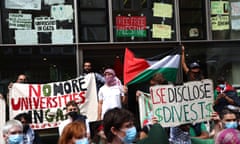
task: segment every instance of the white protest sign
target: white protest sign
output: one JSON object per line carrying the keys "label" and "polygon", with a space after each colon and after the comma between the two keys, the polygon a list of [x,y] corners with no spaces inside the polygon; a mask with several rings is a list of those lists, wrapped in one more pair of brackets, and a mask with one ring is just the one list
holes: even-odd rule
{"label": "white protest sign", "polygon": [[73,18],[73,10],[72,5],[54,5],[52,6],[51,7],[51,17],[55,18],[55,19],[60,21],[67,20],[72,20]]}
{"label": "white protest sign", "polygon": [[73,42],[73,30],[71,29],[60,29],[52,31],[52,43],[55,44],[72,44]]}
{"label": "white protest sign", "polygon": [[23,14],[13,13],[9,13],[9,17],[8,19],[9,25],[9,29],[32,29],[32,15],[30,14]]}
{"label": "white protest sign", "polygon": [[44,0],[44,4],[47,5],[60,4],[64,4],[65,2],[65,0]]}
{"label": "white protest sign", "polygon": [[9,116],[11,120],[14,117],[19,113],[26,112],[30,114],[32,120],[31,127],[35,129],[41,129],[56,128],[61,122],[67,118],[64,108],[66,107],[66,103],[72,100],[76,101],[79,105],[80,109],[80,113],[87,116],[89,121],[97,121],[97,99],[95,78],[95,74],[89,74],[85,76],[80,76],[74,79],[64,81],[42,84],[26,84],[14,83],[10,91],[9,104]]}
{"label": "white protest sign", "polygon": [[37,31],[35,30],[15,30],[15,40],[16,44],[38,44],[38,40]]}
{"label": "white protest sign", "polygon": [[16,9],[31,10],[41,10],[41,0],[5,0],[5,8],[10,9]]}
{"label": "white protest sign", "polygon": [[37,32],[51,32],[55,30],[56,30],[56,20],[54,18],[48,17],[36,17],[34,20],[34,25]]}
{"label": "white protest sign", "polygon": [[153,113],[158,119],[160,123],[163,127],[171,127],[176,126],[187,123],[200,122],[210,120],[213,109],[212,110],[214,95],[213,88],[213,84],[212,80],[206,79],[200,81],[193,81],[185,83],[182,85],[173,86],[175,85],[160,85],[151,87],[150,90],[153,107]]}

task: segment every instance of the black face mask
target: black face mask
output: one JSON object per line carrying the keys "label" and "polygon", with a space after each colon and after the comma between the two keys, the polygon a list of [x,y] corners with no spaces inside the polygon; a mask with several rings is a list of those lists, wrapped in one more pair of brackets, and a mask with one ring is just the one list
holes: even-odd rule
{"label": "black face mask", "polygon": [[23,125],[23,133],[27,133],[28,128],[29,130],[29,125]]}
{"label": "black face mask", "polygon": [[72,119],[73,121],[77,119],[78,117],[78,112],[74,111],[69,112],[68,114]]}

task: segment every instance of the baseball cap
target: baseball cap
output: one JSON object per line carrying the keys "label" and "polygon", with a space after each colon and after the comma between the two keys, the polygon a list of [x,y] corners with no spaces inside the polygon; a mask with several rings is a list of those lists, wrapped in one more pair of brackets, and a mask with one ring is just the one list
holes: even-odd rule
{"label": "baseball cap", "polygon": [[200,68],[200,65],[196,62],[194,62],[190,64],[190,67],[191,69],[196,68]]}

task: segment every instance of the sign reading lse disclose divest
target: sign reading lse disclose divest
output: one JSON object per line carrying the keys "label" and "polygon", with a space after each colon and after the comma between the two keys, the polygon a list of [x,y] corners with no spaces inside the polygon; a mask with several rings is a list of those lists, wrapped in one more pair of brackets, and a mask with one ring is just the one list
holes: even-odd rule
{"label": "sign reading lse disclose divest", "polygon": [[156,116],[163,127],[170,127],[175,126],[186,123],[198,122],[205,121],[209,120],[213,111],[212,109],[213,99],[213,81],[209,79],[205,79],[201,81],[194,81],[185,83],[182,85],[173,86],[175,85],[160,85],[151,87],[150,90],[153,107],[153,112],[155,116]]}

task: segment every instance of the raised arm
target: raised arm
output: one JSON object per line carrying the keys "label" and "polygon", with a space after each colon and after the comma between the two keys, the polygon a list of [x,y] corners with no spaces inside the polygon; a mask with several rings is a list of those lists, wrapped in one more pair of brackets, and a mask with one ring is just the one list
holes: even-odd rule
{"label": "raised arm", "polygon": [[182,46],[182,52],[181,61],[182,67],[185,73],[188,73],[189,69],[187,66],[186,62],[185,61],[185,49],[183,45]]}

